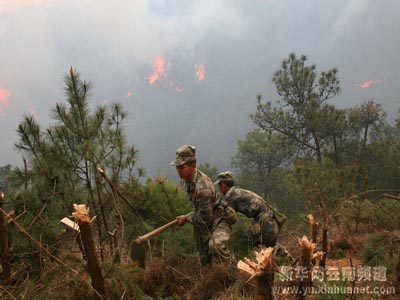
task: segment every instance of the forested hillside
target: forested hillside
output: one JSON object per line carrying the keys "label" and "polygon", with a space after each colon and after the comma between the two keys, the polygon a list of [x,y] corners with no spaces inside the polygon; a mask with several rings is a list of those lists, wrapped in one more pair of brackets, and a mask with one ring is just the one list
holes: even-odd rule
{"label": "forested hillside", "polygon": [[[259,248],[249,247],[246,232],[250,220],[241,214],[234,228],[228,245],[238,260],[251,257],[245,262],[256,269],[253,277],[237,269],[236,264],[219,264],[201,270],[190,225],[172,227],[131,251],[131,246],[136,238],[193,210],[181,185],[164,177],[146,178],[140,163],[140,145],[128,145],[126,126],[129,114],[120,103],[107,103],[90,110],[91,83],[84,81],[72,67],[65,77],[65,99],[51,108],[51,124],[44,127],[32,116],[24,116],[17,129],[18,137],[14,147],[23,156],[23,167],[4,166],[0,168],[1,202],[0,218],[1,270],[0,299],[164,299],[398,299],[400,290],[400,220],[400,151],[400,118],[393,123],[387,121],[387,114],[376,99],[367,99],[361,104],[346,109],[336,107],[331,100],[340,93],[340,82],[337,69],[319,70],[317,66],[309,64],[306,56],[291,53],[282,62],[272,79],[280,99],[277,103],[266,100],[260,94],[251,118],[255,128],[236,144],[230,170],[234,175],[238,186],[254,191],[287,216],[287,221],[280,234],[279,244],[289,252],[284,255],[273,254],[269,264],[254,259]],[[198,161],[198,168],[215,180],[218,173],[224,171],[206,161]],[[301,286],[303,294],[284,288]],[[335,288],[350,288],[351,292],[331,292]],[[313,293],[304,287],[317,287],[320,293]],[[162,141],[154,141],[154,146],[163,149]],[[311,274],[318,269],[323,280]],[[298,280],[303,268],[305,281]],[[354,277],[343,276],[350,269]],[[285,277],[288,268],[294,272]],[[363,288],[374,292],[359,292]]]}

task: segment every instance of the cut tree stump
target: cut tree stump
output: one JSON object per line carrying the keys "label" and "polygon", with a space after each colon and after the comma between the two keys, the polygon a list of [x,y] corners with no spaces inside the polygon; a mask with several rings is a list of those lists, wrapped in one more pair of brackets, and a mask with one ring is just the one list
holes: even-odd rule
{"label": "cut tree stump", "polygon": [[244,261],[240,260],[237,265],[238,270],[239,270],[246,274],[255,281],[256,286],[255,293],[255,300],[272,300],[273,298],[272,288],[274,284],[274,265],[273,260],[274,248],[270,247],[265,249],[261,249],[259,252],[255,252],[256,257],[255,262],[248,260],[250,259],[245,258]]}
{"label": "cut tree stump", "polygon": [[[318,240],[317,238],[318,234],[318,230],[319,224],[314,218],[312,214],[308,214],[307,218],[309,222],[309,229],[310,233],[309,233],[312,244],[313,243],[317,244]],[[317,260],[313,259],[312,262],[313,265],[315,265]]]}
{"label": "cut tree stump", "polygon": [[95,245],[91,231],[91,223],[92,221],[89,216],[89,209],[86,205],[82,205],[73,204],[74,211],[72,214],[78,223],[82,240],[83,247],[86,255],[87,263],[87,267],[90,274],[92,280],[92,284],[93,288],[97,291],[96,295],[97,299],[103,299],[103,296],[105,296],[105,291],[104,280],[99,263],[96,253]]}
{"label": "cut tree stump", "polygon": [[305,235],[300,241],[299,239],[300,251],[300,257],[297,265],[295,277],[298,288],[295,298],[298,300],[305,299],[309,289],[312,285],[312,261],[318,258],[319,260],[323,256],[323,252],[315,252],[316,244],[311,242]]}

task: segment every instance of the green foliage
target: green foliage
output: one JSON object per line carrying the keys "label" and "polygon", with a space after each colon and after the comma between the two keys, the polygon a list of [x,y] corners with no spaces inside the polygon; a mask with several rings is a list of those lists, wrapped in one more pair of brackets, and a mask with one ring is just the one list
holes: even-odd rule
{"label": "green foliage", "polygon": [[123,266],[112,264],[109,269],[106,270],[105,280],[108,286],[107,294],[110,300],[118,300],[122,298],[131,299],[144,299],[146,295],[145,294],[140,287],[140,285],[143,279],[143,270],[130,264]]}
{"label": "green foliage", "polygon": [[[353,232],[357,234],[363,232],[368,232],[370,228],[373,221],[376,209],[372,203],[368,199],[360,200],[353,197],[353,199],[344,201],[342,204],[338,213],[340,222],[344,227],[348,228],[350,232]],[[367,226],[363,225],[367,223]]]}
{"label": "green foliage", "polygon": [[248,241],[248,232],[251,225],[251,220],[244,215],[238,214],[238,221],[233,227],[229,241],[227,246],[235,256],[237,258],[241,259],[245,257],[249,257],[254,253],[250,250],[253,250],[253,248]]}
{"label": "green foliage", "polygon": [[168,220],[174,219],[179,214],[185,214],[191,211],[191,203],[187,201],[185,193],[183,189],[168,180],[159,177],[154,180],[148,180],[142,190],[143,194],[140,201],[135,204],[142,208],[144,214],[141,215],[145,218],[148,217],[153,218],[157,225]]}
{"label": "green foliage", "polygon": [[333,122],[341,119],[336,117],[336,113],[331,113],[336,110],[331,106],[325,106],[324,102],[338,94],[340,90],[336,69],[332,69],[324,73],[324,71],[317,75],[315,65],[306,65],[307,57],[303,55],[298,58],[294,53],[291,53],[287,59],[283,60],[280,68],[275,72],[272,80],[275,84],[278,95],[281,96],[281,107],[272,107],[272,102],[262,103],[260,95],[258,99],[257,111],[252,117],[254,123],[262,129],[276,131],[286,136],[290,141],[301,149],[307,151],[316,156],[318,162],[321,163],[322,147],[326,144],[331,133],[327,129],[327,125],[333,126]]}
{"label": "green foliage", "polygon": [[[137,181],[134,172],[134,167],[136,162],[137,150],[127,145],[124,129],[127,114],[119,103],[97,107],[93,113],[89,107],[91,84],[81,79],[80,74],[71,69],[65,80],[66,103],[57,103],[51,114],[55,123],[43,129],[33,116],[25,116],[19,125],[17,131],[19,139],[16,145],[17,149],[26,155],[28,161],[24,170],[16,169],[13,175],[16,183],[14,193],[15,207],[25,207],[29,212],[24,218],[28,224],[40,214],[38,223],[43,222],[43,217],[48,217],[50,222],[57,224],[60,218],[70,215],[73,203],[79,203],[88,204],[96,218],[100,243],[106,238],[102,233],[110,231],[115,220],[114,213],[117,208],[109,194],[105,192],[106,185],[102,183],[97,167],[101,166],[109,175],[112,182],[118,185],[122,179],[133,183]],[[114,205],[104,205],[104,203],[114,203]],[[43,203],[48,203],[45,208]],[[142,172],[138,171],[139,177]]]}
{"label": "green foliage", "polygon": [[396,270],[396,265],[398,261],[398,255],[399,251],[397,245],[391,241],[393,241],[393,236],[387,233],[373,233],[369,235],[368,234],[368,238],[362,250],[362,255],[363,261],[365,265],[374,266],[382,266],[386,267],[386,274],[393,274]]}
{"label": "green foliage", "polygon": [[[138,190],[140,194],[136,194],[136,201],[131,203],[142,218],[139,224],[135,218],[125,218],[125,225],[127,229],[127,240],[130,242],[138,236],[146,233],[175,219],[179,215],[189,213],[192,209],[191,203],[186,199],[186,195],[182,188],[177,186],[168,180],[159,177],[154,180],[148,180],[145,185]],[[181,254],[194,252],[195,246],[192,234],[192,228],[189,224],[182,227],[177,226],[166,231],[151,240],[153,255],[158,256],[164,256],[172,259],[176,259],[176,252]],[[124,214],[129,214],[128,208]],[[129,189],[126,194],[129,196]]]}
{"label": "green foliage", "polygon": [[[340,92],[336,69],[318,73],[315,65],[307,65],[307,57],[290,54],[274,74],[273,79],[280,100],[276,106],[269,102],[263,103],[259,95],[256,113],[251,117],[258,127],[237,143],[237,151],[232,160],[232,165],[236,170],[236,181],[239,186],[256,191],[289,216],[286,226],[291,232],[306,233],[309,227],[304,217],[311,212],[317,218],[335,222],[351,234],[363,234],[378,230],[395,232],[399,229],[400,201],[379,198],[383,192],[363,193],[367,190],[390,189],[392,194],[397,195],[400,176],[400,120],[394,125],[388,124],[381,105],[371,100],[349,109],[339,109],[326,102]],[[125,248],[137,237],[175,219],[177,215],[188,213],[193,209],[182,188],[163,178],[149,179],[144,184],[139,181],[145,171],[137,166],[137,148],[128,145],[124,127],[127,115],[121,104],[115,103],[91,109],[89,104],[91,85],[80,79],[80,75],[72,69],[65,79],[66,97],[64,103],[57,103],[52,112],[53,123],[45,129],[31,116],[24,116],[17,129],[18,139],[16,146],[27,160],[23,168],[13,168],[9,165],[0,168],[0,183],[6,191],[7,208],[14,209],[20,225],[54,255],[62,256],[71,241],[58,223],[60,219],[70,215],[72,203],[87,203],[96,217],[93,228],[96,235],[96,245],[103,249],[109,237],[106,232],[116,230],[121,247]],[[144,293],[158,299],[180,299],[194,295],[206,295],[213,296],[215,281],[222,278],[217,292],[227,289],[226,282],[233,285],[226,294],[239,299],[249,298],[253,291],[243,291],[244,283],[238,280],[234,283],[224,267],[217,270],[209,277],[198,278],[199,268],[192,225],[170,228],[153,239],[145,246],[153,262],[149,272],[129,264],[107,261],[103,266],[109,299],[139,299],[148,297]],[[11,257],[13,266],[25,279],[17,284],[12,293],[16,298],[43,299],[88,299],[91,295],[86,282],[48,257],[11,222],[8,227],[12,252]],[[396,237],[378,232],[370,235],[362,250],[364,263],[372,265],[380,264],[386,266],[389,274],[394,271],[399,251],[392,242]],[[251,220],[242,215],[234,226],[228,246],[239,259],[254,253],[247,243],[247,233]],[[113,184],[117,186],[126,199],[117,195],[96,171],[99,166],[103,168]],[[85,276],[84,263],[79,256],[62,258]],[[197,166],[215,181],[219,170],[214,166],[207,163]],[[332,253],[333,258],[340,258],[346,255],[342,247]],[[343,299],[342,295],[318,295],[318,299],[334,298]]]}
{"label": "green foliage", "polygon": [[339,248],[335,249],[334,250],[334,251],[332,255],[332,258],[335,259],[345,258],[346,256],[346,254],[344,250]]}
{"label": "green foliage", "polygon": [[221,172],[219,172],[217,167],[208,163],[204,163],[199,165],[198,164],[197,169],[198,169],[204,173],[208,176],[210,177],[210,178],[214,183],[217,179],[217,175]]}
{"label": "green foliage", "polygon": [[376,234],[372,234],[370,235],[369,235],[368,239],[362,250],[363,260],[365,264],[374,264],[379,261],[383,261],[386,246],[383,245],[387,245],[385,242],[385,237],[381,235]]}
{"label": "green foliage", "polygon": [[370,232],[372,228],[382,230],[394,231],[398,229],[400,225],[400,223],[397,217],[400,212],[400,201],[388,199],[376,199],[372,200],[364,199],[359,199],[356,197],[351,198],[342,203],[338,212],[339,219],[342,226],[355,233],[366,233]]}
{"label": "green foliage", "polygon": [[278,193],[282,190],[280,176],[284,171],[283,167],[288,165],[290,159],[294,153],[294,149],[291,145],[287,143],[285,136],[279,133],[266,132],[259,129],[255,129],[247,134],[246,139],[238,141],[238,148],[237,153],[232,160],[232,164],[238,171],[237,181],[239,185],[256,191],[265,197]]}
{"label": "green foliage", "polygon": [[400,221],[398,217],[400,214],[400,201],[391,199],[383,199],[376,203],[376,208],[373,215],[376,226],[376,228],[381,228],[388,231],[395,231],[399,229],[400,225]]}
{"label": "green foliage", "polygon": [[0,191],[2,191],[5,193],[7,193],[7,188],[9,183],[8,180],[7,180],[11,172],[11,166],[9,163],[8,165],[2,166],[0,168]]}

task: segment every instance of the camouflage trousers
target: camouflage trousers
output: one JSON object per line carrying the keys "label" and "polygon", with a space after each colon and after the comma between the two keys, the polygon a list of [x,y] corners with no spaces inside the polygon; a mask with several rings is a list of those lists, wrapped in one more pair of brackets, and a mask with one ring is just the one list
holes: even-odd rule
{"label": "camouflage trousers", "polygon": [[263,245],[267,247],[272,247],[276,245],[278,236],[280,231],[280,228],[276,220],[273,218],[261,215],[257,220],[253,220],[252,225],[249,231],[249,242],[254,245]]}
{"label": "camouflage trousers", "polygon": [[211,229],[206,226],[194,226],[194,239],[195,239],[197,248],[199,252],[201,265],[205,266],[209,265],[213,263],[226,262],[231,260],[232,256],[230,252],[226,247],[226,244],[229,239],[230,234],[231,230],[231,227],[226,221],[222,220],[215,224]]}

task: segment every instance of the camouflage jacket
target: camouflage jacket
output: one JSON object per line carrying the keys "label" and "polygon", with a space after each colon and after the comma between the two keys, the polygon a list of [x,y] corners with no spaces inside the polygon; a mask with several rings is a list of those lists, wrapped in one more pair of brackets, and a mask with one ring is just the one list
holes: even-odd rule
{"label": "camouflage jacket", "polygon": [[205,225],[209,227],[213,225],[214,221],[218,216],[214,212],[215,208],[219,205],[219,198],[216,193],[214,186],[210,178],[199,170],[196,170],[196,173],[192,182],[185,182],[185,187],[188,199],[192,202],[194,209],[194,213],[192,216],[188,217],[188,221],[194,225]]}
{"label": "camouflage jacket", "polygon": [[234,208],[236,212],[242,213],[249,218],[253,218],[255,221],[259,221],[259,217],[262,212],[264,216],[273,219],[274,213],[268,206],[263,198],[254,192],[243,189],[234,186],[229,189],[230,190],[226,193],[225,198],[229,205]]}

